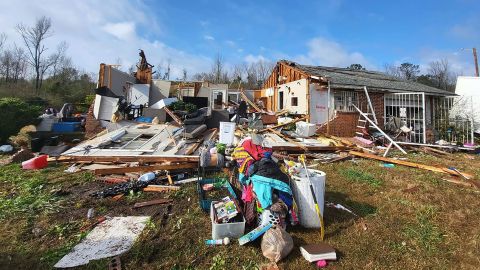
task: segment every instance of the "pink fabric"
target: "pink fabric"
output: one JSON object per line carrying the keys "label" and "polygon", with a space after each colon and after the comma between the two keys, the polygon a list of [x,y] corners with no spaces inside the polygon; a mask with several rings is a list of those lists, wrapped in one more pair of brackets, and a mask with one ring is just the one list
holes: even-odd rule
{"label": "pink fabric", "polygon": [[272,149],[270,148],[265,148],[259,145],[254,145],[251,139],[247,139],[249,140],[245,140],[242,144],[242,146],[252,157],[254,159],[257,161],[261,159],[264,155],[265,152],[272,152]]}
{"label": "pink fabric", "polygon": [[251,202],[253,199],[253,186],[251,183],[250,185],[244,186],[243,187],[242,196],[242,200],[246,203]]}

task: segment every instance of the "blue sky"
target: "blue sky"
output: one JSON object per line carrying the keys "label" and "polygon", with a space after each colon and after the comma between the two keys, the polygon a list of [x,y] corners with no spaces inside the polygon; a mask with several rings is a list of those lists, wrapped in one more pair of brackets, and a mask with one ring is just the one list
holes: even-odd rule
{"label": "blue sky", "polygon": [[208,1],[204,0],[190,1],[115,1],[111,0],[103,1],[84,0],[70,1],[50,0],[31,3],[19,3],[7,0],[0,0],[0,23],[7,26],[5,31],[13,43],[18,38],[12,28],[19,22],[29,23],[42,14],[53,18],[55,34],[49,41],[52,47],[62,39],[71,45],[68,52],[76,64],[95,73],[100,62],[120,62],[125,69],[137,60],[137,48],[144,48],[151,64],[157,65],[170,60],[174,74],[179,74],[184,67],[191,74],[209,69],[213,58],[220,52],[229,67],[236,63],[260,60],[273,61],[288,59],[307,64],[335,66],[345,66],[351,63],[361,63],[370,69],[383,70],[384,64],[398,64],[405,61],[420,64],[425,71],[429,62],[445,58],[449,60],[455,72],[467,75],[474,73],[471,52],[459,50],[480,45],[480,2],[471,0],[433,1],[352,1],[342,0],[314,1],[247,1]]}

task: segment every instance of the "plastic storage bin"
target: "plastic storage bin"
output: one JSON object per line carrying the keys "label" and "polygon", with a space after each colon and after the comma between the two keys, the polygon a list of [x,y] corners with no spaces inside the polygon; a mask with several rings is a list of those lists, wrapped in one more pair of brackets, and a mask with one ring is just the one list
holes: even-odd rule
{"label": "plastic storage bin", "polygon": [[245,227],[245,219],[242,214],[242,222],[224,223],[215,223],[214,216],[214,211],[215,211],[213,206],[215,202],[213,200],[210,205],[210,215],[212,226],[212,239],[222,239],[226,237],[233,238],[239,238],[244,235]]}
{"label": "plastic storage bin", "polygon": [[80,131],[81,129],[81,123],[79,122],[61,122],[53,124],[52,131],[55,132],[71,132]]}
{"label": "plastic storage bin", "polygon": [[[204,189],[203,191],[202,186],[205,184],[213,184],[222,181],[224,181],[223,179],[200,179],[202,180],[198,181],[197,189],[199,196],[199,202],[202,209],[207,213],[210,209],[212,200],[208,199],[206,199],[206,195]],[[232,187],[228,181],[229,180],[225,180],[225,183],[224,187],[222,188],[226,188],[229,192],[232,197],[236,199],[237,199],[235,192]],[[223,198],[214,198],[215,200],[219,200]]]}
{"label": "plastic storage bin", "polygon": [[[303,169],[301,174],[296,176],[292,176],[292,191],[298,207],[299,213],[299,221],[301,226],[308,228],[320,228],[320,221],[316,212],[313,198],[310,189],[308,180]],[[324,172],[316,170],[309,169],[310,175],[310,180],[313,185],[316,197],[322,216],[324,212],[324,199],[326,175]]]}

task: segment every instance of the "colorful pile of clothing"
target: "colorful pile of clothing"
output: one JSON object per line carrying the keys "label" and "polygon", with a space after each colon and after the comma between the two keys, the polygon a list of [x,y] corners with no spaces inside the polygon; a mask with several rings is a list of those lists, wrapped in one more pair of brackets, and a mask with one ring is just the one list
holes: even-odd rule
{"label": "colorful pile of clothing", "polygon": [[231,158],[237,162],[239,172],[238,179],[242,187],[242,200],[244,203],[244,209],[246,220],[248,225],[252,225],[259,224],[258,217],[266,210],[272,214],[272,220],[280,220],[280,225],[286,226],[286,220],[291,212],[293,202],[292,193],[289,183],[289,177],[282,171],[277,163],[271,158],[272,154],[272,149],[263,147],[259,144],[255,144],[251,137],[245,137],[237,146],[233,151]]}

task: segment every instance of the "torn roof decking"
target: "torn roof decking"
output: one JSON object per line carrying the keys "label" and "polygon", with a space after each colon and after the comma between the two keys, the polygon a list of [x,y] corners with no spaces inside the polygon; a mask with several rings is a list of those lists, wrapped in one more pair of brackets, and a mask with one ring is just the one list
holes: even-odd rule
{"label": "torn roof decking", "polygon": [[191,156],[179,155],[176,153],[180,151],[189,144],[178,145],[184,128],[171,125],[162,124],[158,125],[135,125],[124,127],[84,142],[70,149],[61,155],[65,157],[77,157],[81,156],[86,157],[107,157],[106,159],[114,157],[148,157],[153,160],[153,157],[175,157],[179,159],[185,158],[187,160],[198,160],[198,156]]}

